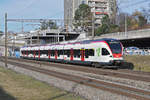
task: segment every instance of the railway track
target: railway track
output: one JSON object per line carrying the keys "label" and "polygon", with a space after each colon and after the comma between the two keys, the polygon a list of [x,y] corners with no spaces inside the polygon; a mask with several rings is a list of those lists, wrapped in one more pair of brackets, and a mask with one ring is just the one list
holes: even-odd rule
{"label": "railway track", "polygon": [[59,63],[48,62],[38,61],[32,60],[22,59],[10,58],[8,59],[15,60],[29,63],[38,64],[42,66],[42,65],[53,66],[59,68],[61,68],[71,70],[84,72],[89,73],[100,75],[102,75],[114,77],[128,79],[139,81],[150,82],[150,73],[146,72],[133,71],[129,70],[117,70],[103,69],[95,68],[87,67],[87,66],[85,67],[78,65],[63,64]]}
{"label": "railway track", "polygon": [[[137,99],[138,100],[150,100],[150,91],[145,90],[141,89],[138,89],[131,87],[126,86],[111,82],[108,82],[92,78],[88,77],[84,77],[68,74],[63,73],[50,70],[48,70],[40,68],[35,67],[30,65],[24,64],[22,64],[18,62],[8,61],[9,64],[13,65],[26,69],[30,70],[44,74],[52,76],[66,80],[76,82],[76,83],[92,87],[102,90],[107,91],[118,94],[133,98]],[[4,58],[3,61],[1,58],[1,62],[2,61],[4,62]]]}

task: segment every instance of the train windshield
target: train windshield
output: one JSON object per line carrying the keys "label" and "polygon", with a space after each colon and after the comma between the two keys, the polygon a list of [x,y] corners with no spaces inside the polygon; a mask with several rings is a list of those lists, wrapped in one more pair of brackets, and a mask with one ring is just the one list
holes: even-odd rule
{"label": "train windshield", "polygon": [[122,52],[122,47],[119,41],[114,40],[111,40],[107,41],[107,42],[113,54],[121,54]]}

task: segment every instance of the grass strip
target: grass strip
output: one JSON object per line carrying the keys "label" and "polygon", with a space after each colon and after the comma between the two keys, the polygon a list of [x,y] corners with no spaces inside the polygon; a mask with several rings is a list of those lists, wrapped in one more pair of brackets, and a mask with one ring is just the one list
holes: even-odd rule
{"label": "grass strip", "polygon": [[129,56],[124,56],[125,60],[128,62],[130,62],[134,64],[134,70],[141,71],[150,72],[150,56],[144,56],[136,55],[133,55]]}
{"label": "grass strip", "polygon": [[65,91],[63,91],[57,88],[51,86],[47,84],[36,80],[28,76],[27,76],[20,74],[17,73],[10,70],[5,69],[1,67],[0,68],[0,100],[83,100],[83,99],[79,97]]}

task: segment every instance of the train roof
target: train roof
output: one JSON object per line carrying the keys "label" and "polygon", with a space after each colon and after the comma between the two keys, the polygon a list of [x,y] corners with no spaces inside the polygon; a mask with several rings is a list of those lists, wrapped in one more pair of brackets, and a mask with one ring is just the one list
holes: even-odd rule
{"label": "train roof", "polygon": [[63,42],[59,44],[57,43],[58,44],[53,44],[41,45],[27,46],[22,47],[22,48],[27,47],[33,47],[42,46],[46,46],[59,45],[72,44],[89,44],[93,42],[96,42],[107,41],[105,42],[109,41],[113,41],[111,40],[115,41],[119,41],[116,39],[108,38],[104,38],[102,39],[91,40],[77,41],[68,41],[67,43],[63,43]]}
{"label": "train roof", "polygon": [[105,38],[101,39],[91,40],[86,40],[79,42],[82,44],[88,44],[92,42],[95,42],[100,41],[98,42],[103,41],[109,41],[113,40],[118,41],[118,40],[110,38]]}

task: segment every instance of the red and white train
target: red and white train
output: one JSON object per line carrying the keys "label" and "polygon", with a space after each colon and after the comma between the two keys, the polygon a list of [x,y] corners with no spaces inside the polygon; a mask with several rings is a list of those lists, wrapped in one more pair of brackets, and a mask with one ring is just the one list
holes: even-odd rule
{"label": "red and white train", "polygon": [[111,67],[115,67],[123,62],[123,47],[121,43],[117,40],[113,39],[98,39],[96,40],[87,40],[78,42],[66,43],[54,44],[50,45],[32,46],[23,47],[20,49],[20,53],[22,58],[38,60],[42,60],[53,61],[69,63],[80,64],[87,64],[96,66]]}

